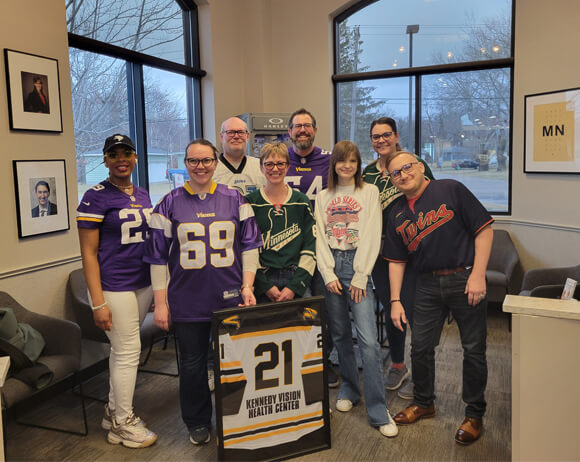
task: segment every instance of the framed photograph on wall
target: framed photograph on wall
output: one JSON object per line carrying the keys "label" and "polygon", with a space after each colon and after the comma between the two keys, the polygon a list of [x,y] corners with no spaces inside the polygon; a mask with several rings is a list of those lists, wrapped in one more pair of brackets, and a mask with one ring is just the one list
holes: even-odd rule
{"label": "framed photograph on wall", "polygon": [[54,59],[17,51],[4,48],[10,130],[24,130],[58,132],[63,132],[62,123],[58,61]]}
{"label": "framed photograph on wall", "polygon": [[60,160],[13,160],[13,166],[19,237],[23,238],[70,229],[69,219],[65,159]]}
{"label": "framed photograph on wall", "polygon": [[580,173],[580,87],[562,90],[535,94],[525,96],[524,123],[524,173],[562,173],[567,174]]}

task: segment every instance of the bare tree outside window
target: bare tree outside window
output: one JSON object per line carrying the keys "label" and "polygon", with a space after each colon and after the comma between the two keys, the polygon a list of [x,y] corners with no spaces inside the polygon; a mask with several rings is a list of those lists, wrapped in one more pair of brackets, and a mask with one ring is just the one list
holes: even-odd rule
{"label": "bare tree outside window", "polygon": [[[104,178],[106,171],[102,163],[102,143],[107,136],[116,133],[130,134],[135,129],[129,122],[136,119],[129,114],[136,109],[129,106],[135,98],[128,75],[133,79],[140,77],[131,74],[132,69],[126,60],[70,47],[71,76],[79,191],[79,197],[89,187]],[[68,32],[101,42],[181,64],[185,63],[183,12],[175,0],[66,0]],[[147,140],[148,172],[149,186],[152,196],[159,197],[169,190],[171,186],[167,172],[174,162],[173,158],[178,151],[177,142],[181,142],[180,154],[187,142],[189,130],[186,76],[144,67],[142,73],[145,98],[145,127]]]}
{"label": "bare tree outside window", "polygon": [[[397,120],[401,146],[418,154],[428,162],[437,178],[454,178],[466,184],[489,210],[498,213],[509,212],[510,126],[510,91],[512,68],[506,66],[506,58],[512,58],[511,0],[493,0],[467,3],[457,0],[442,0],[435,3],[410,0],[395,11],[390,6],[391,2],[380,0],[337,18],[337,67],[335,72],[338,118],[337,139],[350,139],[359,145],[366,163],[374,157],[368,137],[370,121],[380,116],[390,116]],[[477,63],[483,61],[497,61],[483,70]],[[465,71],[457,72],[452,67],[458,63],[464,63]],[[420,89],[420,104],[415,103],[415,89]],[[340,75],[349,74],[348,81],[341,81]],[[409,69],[409,74],[401,76],[400,70]],[[412,41],[408,33],[412,25]]]}

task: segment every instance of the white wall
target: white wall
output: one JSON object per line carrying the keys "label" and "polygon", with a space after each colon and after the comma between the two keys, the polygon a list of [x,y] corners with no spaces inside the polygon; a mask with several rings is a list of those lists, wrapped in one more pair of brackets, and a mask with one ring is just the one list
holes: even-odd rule
{"label": "white wall", "polygon": [[547,3],[541,0],[518,0],[516,4],[515,46],[515,72],[513,118],[512,218],[505,226],[512,233],[525,269],[536,267],[580,265],[580,175],[523,174],[524,128],[524,95],[576,87],[580,86],[580,51],[577,45],[580,41],[580,30],[577,25],[580,14],[580,2],[573,0],[555,0]]}
{"label": "white wall", "polygon": [[[1,47],[57,59],[59,67],[61,100],[63,124],[63,133],[54,133],[11,131],[9,125],[5,67],[0,65],[0,196],[6,199],[0,202],[0,214],[2,218],[0,246],[0,290],[8,292],[25,306],[36,311],[62,316],[64,312],[64,289],[68,271],[79,266],[78,262],[68,263],[79,255],[74,214],[77,194],[75,157],[65,9],[63,0],[34,1],[34,14],[31,14],[31,3],[18,0],[2,0],[0,20],[0,41]],[[18,239],[12,160],[40,160],[44,159],[65,159],[68,184],[69,217],[71,230],[23,239]],[[35,271],[27,272],[30,267],[37,267]]]}

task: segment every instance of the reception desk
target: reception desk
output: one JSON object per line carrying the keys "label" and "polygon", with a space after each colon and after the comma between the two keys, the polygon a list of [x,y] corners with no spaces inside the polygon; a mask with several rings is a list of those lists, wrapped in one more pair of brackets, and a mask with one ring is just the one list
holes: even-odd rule
{"label": "reception desk", "polygon": [[503,302],[503,311],[512,314],[512,461],[580,460],[580,301],[537,298],[508,295]]}

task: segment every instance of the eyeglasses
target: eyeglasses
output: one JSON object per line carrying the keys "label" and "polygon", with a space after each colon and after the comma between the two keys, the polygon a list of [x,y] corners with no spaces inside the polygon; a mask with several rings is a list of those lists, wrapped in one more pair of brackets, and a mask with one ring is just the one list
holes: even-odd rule
{"label": "eyeglasses", "polygon": [[313,128],[315,126],[311,123],[305,123],[303,124],[293,124],[292,127],[294,129],[299,130],[303,128],[307,130],[309,130]]}
{"label": "eyeglasses", "polygon": [[371,135],[371,139],[374,141],[378,141],[382,138],[386,140],[390,139],[393,135],[393,134],[392,130],[391,132],[385,132],[381,134],[373,134]]}
{"label": "eyeglasses", "polygon": [[234,138],[236,135],[241,137],[245,136],[248,132],[247,130],[226,130],[224,131],[221,132],[224,133],[229,137],[227,138]]}
{"label": "eyeglasses", "polygon": [[274,169],[275,166],[278,169],[283,169],[289,164],[286,162],[264,162],[263,165],[266,170],[270,171]]}
{"label": "eyeglasses", "polygon": [[206,158],[201,159],[193,158],[186,158],[185,161],[190,167],[197,168],[200,163],[205,167],[210,167],[216,160],[215,158],[211,158]]}
{"label": "eyeglasses", "polygon": [[400,169],[394,170],[390,173],[390,177],[393,179],[399,179],[401,176],[402,172],[406,173],[407,174],[410,172],[414,165],[418,164],[420,162],[411,162],[413,163],[408,163],[403,165]]}
{"label": "eyeglasses", "polygon": [[116,151],[105,152],[105,156],[111,160],[115,160],[120,157],[126,159],[131,159],[136,153],[135,151],[131,150],[125,150],[120,153],[120,154]]}

